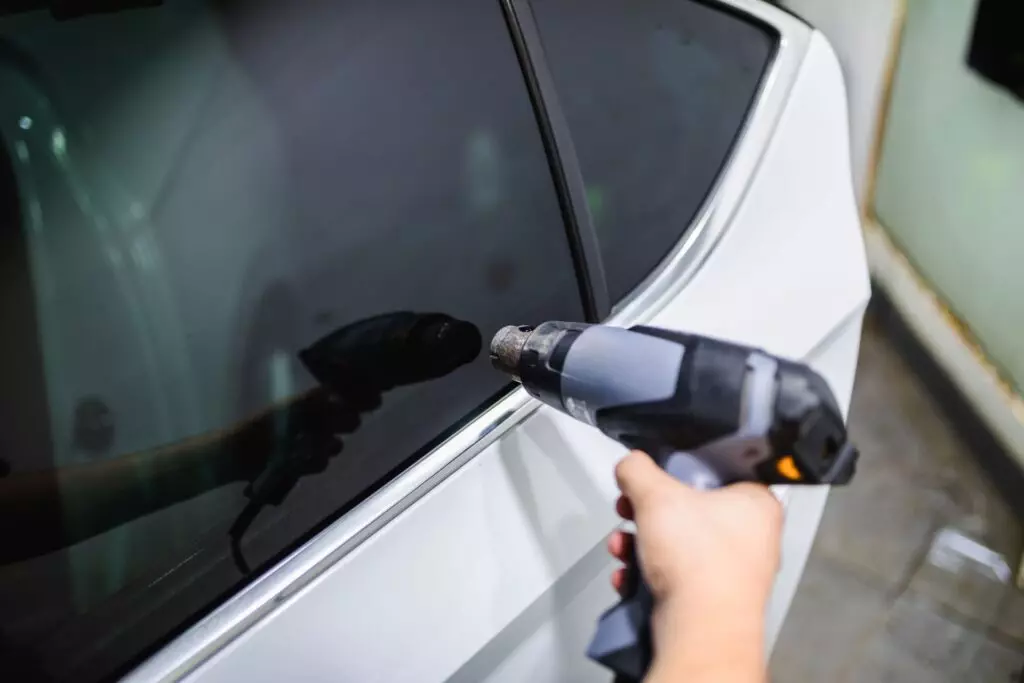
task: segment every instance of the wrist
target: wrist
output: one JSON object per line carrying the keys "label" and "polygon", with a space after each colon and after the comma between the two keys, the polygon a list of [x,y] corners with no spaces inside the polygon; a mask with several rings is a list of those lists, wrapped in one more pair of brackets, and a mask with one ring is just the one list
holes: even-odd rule
{"label": "wrist", "polygon": [[690,656],[682,653],[656,656],[645,679],[645,683],[721,683],[765,683],[767,679],[767,666],[761,654],[746,654],[728,646],[714,656],[707,654]]}
{"label": "wrist", "polygon": [[764,608],[757,601],[729,600],[712,601],[692,599],[683,604],[665,604],[657,606],[653,619],[655,656],[648,681],[672,681],[685,679],[690,682],[713,681],[717,683],[761,681],[765,679],[766,669],[764,646]]}

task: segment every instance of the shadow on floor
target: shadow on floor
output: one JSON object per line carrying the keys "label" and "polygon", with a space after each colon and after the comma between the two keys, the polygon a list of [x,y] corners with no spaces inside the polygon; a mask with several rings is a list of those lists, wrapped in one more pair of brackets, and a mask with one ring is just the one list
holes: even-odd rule
{"label": "shadow on floor", "polygon": [[1017,682],[1024,661],[1024,594],[984,565],[955,555],[929,552],[940,530],[952,529],[1002,555],[1015,571],[1024,543],[1024,528],[975,464],[965,446],[947,423],[939,408],[869,314],[866,320],[850,417],[851,432],[862,453],[857,477],[851,487],[832,492],[806,570],[772,657],[771,674],[774,683],[861,683]]}

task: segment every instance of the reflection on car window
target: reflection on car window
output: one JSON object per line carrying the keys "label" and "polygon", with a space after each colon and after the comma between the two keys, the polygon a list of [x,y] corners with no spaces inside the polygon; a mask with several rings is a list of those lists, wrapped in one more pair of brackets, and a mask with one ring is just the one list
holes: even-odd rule
{"label": "reflection on car window", "polygon": [[767,30],[723,9],[692,0],[533,0],[532,4],[555,85],[570,128],[587,189],[588,205],[598,233],[611,300],[621,299],[658,265],[689,227],[714,182],[743,123],[773,51],[774,38]]}
{"label": "reflection on car window", "polygon": [[505,383],[477,353],[481,339],[508,322],[582,318],[572,264],[537,124],[498,4],[469,1],[336,3],[169,0],[160,6],[56,22],[44,11],[0,19],[0,127],[5,155],[0,166],[0,322],[4,329],[0,367],[0,667],[6,680],[90,680],[113,676],[192,621],[273,562],[389,479],[499,394]]}

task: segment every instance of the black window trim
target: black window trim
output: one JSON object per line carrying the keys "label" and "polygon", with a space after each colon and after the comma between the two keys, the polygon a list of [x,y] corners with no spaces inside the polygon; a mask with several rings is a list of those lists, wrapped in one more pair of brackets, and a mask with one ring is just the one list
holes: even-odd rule
{"label": "black window trim", "polygon": [[[187,628],[182,634],[134,668],[122,680],[132,683],[179,680],[187,676],[338,563],[344,557],[510,430],[534,413],[541,406],[520,387],[486,408],[473,420],[323,531]],[[718,179],[688,232],[647,278],[613,308],[606,322],[620,327],[649,322],[695,275],[726,231],[732,214],[719,209],[725,194],[738,203],[754,175],[779,120],[810,43],[812,32],[802,21],[762,0],[697,0],[760,23],[779,35],[777,48],[740,133]],[[545,109],[550,116],[550,100]],[[523,0],[497,0],[518,3]],[[563,155],[569,148],[559,147]]]}
{"label": "black window trim", "polygon": [[587,203],[584,181],[573,141],[547,63],[538,29],[528,0],[499,0],[517,55],[536,116],[559,201],[587,322],[595,322],[605,319],[612,310],[597,234]]}

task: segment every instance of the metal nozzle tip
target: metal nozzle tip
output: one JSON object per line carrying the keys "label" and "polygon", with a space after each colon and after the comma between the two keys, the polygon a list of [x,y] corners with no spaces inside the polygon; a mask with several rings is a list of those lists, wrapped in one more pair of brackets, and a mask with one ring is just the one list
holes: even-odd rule
{"label": "metal nozzle tip", "polygon": [[518,367],[522,350],[533,331],[533,327],[523,326],[507,326],[500,329],[493,338],[490,345],[490,357],[493,367],[511,376],[515,381],[520,381]]}

